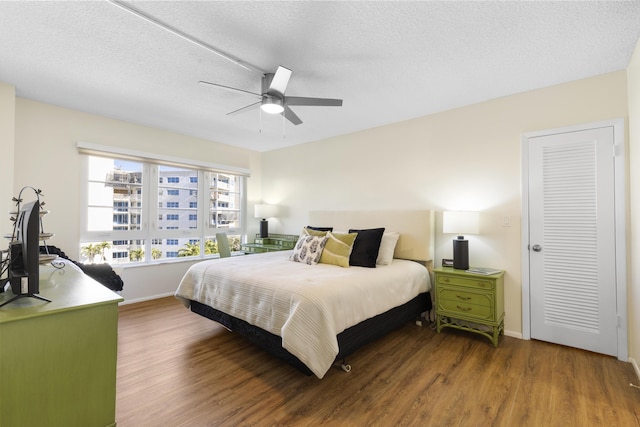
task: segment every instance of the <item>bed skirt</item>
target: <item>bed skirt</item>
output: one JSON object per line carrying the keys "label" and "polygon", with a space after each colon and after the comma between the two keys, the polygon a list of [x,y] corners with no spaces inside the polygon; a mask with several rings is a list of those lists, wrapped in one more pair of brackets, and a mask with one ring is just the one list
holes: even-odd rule
{"label": "bed skirt", "polygon": [[[343,331],[337,335],[339,350],[336,361],[343,359],[361,347],[410,321],[417,319],[421,314],[432,309],[430,293],[426,292],[419,295],[403,305],[393,308],[386,312],[364,321]],[[308,375],[313,375],[310,369],[295,356],[282,347],[282,339],[278,336],[253,325],[196,301],[191,301],[190,307],[193,312],[215,321],[245,337],[271,354],[283,360]]]}

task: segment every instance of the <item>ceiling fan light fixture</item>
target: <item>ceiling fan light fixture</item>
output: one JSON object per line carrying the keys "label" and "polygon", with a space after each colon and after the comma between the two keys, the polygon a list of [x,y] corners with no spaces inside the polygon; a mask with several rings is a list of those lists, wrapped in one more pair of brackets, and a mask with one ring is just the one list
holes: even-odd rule
{"label": "ceiling fan light fixture", "polygon": [[261,105],[261,109],[265,112],[271,114],[279,114],[283,112],[284,108],[282,99],[276,98],[267,97],[263,101]]}

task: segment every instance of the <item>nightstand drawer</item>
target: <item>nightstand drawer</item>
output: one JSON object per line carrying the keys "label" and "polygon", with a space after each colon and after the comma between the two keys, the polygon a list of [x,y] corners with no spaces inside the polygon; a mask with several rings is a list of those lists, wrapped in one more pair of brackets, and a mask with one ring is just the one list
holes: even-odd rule
{"label": "nightstand drawer", "polygon": [[480,334],[490,339],[493,345],[497,348],[499,336],[504,332],[504,271],[488,276],[445,267],[434,270],[436,321],[436,329],[439,334],[443,328],[450,328],[463,330]]}
{"label": "nightstand drawer", "polygon": [[492,308],[486,305],[480,305],[472,304],[451,300],[438,300],[438,309],[441,314],[445,315],[449,314],[455,317],[462,318],[472,318],[478,320],[493,321],[495,318]]}
{"label": "nightstand drawer", "polygon": [[492,293],[477,293],[469,292],[452,288],[438,288],[438,295],[439,299],[457,302],[461,303],[478,305],[490,307],[493,307],[494,303],[494,298]]}
{"label": "nightstand drawer", "polygon": [[458,285],[462,286],[487,290],[491,290],[495,289],[495,280],[485,280],[478,278],[467,278],[444,275],[437,275],[437,284]]}

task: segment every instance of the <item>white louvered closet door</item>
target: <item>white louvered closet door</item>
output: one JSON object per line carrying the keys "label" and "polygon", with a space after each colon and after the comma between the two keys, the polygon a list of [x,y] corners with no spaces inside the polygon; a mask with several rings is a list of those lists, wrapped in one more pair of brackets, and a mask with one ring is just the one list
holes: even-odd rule
{"label": "white louvered closet door", "polygon": [[594,129],[530,138],[529,151],[530,182],[529,189],[530,272],[531,338],[543,340],[611,355],[617,355],[617,328],[615,262],[614,150],[613,127]]}

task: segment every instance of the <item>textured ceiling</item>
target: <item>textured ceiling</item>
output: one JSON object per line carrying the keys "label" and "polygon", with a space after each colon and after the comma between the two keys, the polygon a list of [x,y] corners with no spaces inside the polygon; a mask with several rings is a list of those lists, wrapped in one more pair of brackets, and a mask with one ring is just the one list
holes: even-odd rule
{"label": "textured ceiling", "polygon": [[125,11],[106,1],[0,2],[0,81],[14,85],[18,96],[261,151],[327,138],[533,89],[625,69],[640,35],[640,2],[454,2],[369,2],[359,1],[319,2],[206,2],[129,2],[130,6],[262,71],[273,72],[279,64],[294,70],[286,95],[344,99],[344,107],[291,107],[304,123],[298,126],[255,110],[230,117],[225,114],[255,101],[253,96],[196,84],[205,80],[260,93],[260,76]]}

